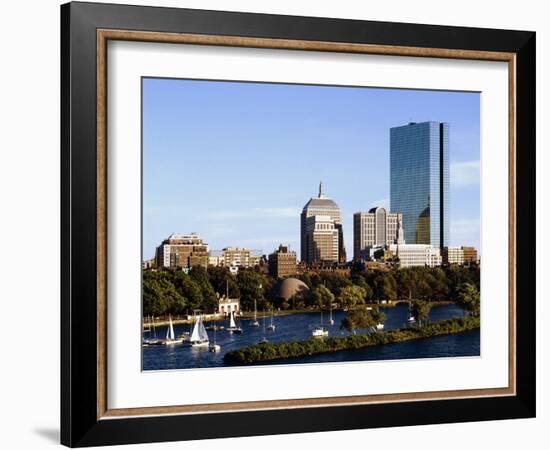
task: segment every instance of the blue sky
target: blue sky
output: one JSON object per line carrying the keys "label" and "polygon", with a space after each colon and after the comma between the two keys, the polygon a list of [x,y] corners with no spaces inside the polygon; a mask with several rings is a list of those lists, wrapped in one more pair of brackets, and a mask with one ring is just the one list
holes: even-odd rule
{"label": "blue sky", "polygon": [[243,246],[269,253],[281,243],[287,243],[299,253],[299,213],[310,197],[317,195],[319,180],[323,181],[325,193],[336,201],[342,210],[345,242],[348,256],[352,255],[352,217],[354,212],[365,210],[375,205],[389,206],[389,129],[412,121],[419,122],[431,120],[450,123],[451,203],[451,245],[474,245],[479,249],[480,187],[479,160],[480,106],[478,93],[469,93],[368,88],[157,79],[145,78],[143,82],[143,257],[152,257],[156,246],[172,232],[198,232],[213,250],[229,246]]}

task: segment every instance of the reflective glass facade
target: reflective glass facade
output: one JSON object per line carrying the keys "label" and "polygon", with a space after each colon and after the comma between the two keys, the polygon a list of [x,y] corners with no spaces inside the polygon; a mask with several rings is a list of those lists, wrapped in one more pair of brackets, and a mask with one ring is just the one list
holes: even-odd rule
{"label": "reflective glass facade", "polygon": [[449,182],[449,124],[436,122],[423,122],[390,128],[390,209],[392,213],[402,213],[405,239],[408,244],[429,244],[439,247],[449,246]]}

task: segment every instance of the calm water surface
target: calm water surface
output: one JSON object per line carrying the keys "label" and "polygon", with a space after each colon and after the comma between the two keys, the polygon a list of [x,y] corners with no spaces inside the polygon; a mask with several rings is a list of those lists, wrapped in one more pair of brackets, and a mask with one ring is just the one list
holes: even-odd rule
{"label": "calm water surface", "polygon": [[[215,340],[221,347],[220,353],[210,353],[207,348],[193,348],[182,345],[166,346],[152,346],[143,348],[143,370],[151,370],[219,367],[224,366],[223,357],[225,353],[243,347],[259,343],[264,336],[272,343],[309,339],[314,328],[320,324],[320,313],[310,313],[274,317],[275,331],[263,331],[263,319],[259,319],[260,327],[249,327],[249,320],[243,320],[238,324],[243,330],[243,334],[231,334],[226,331],[208,331],[211,343]],[[268,364],[287,364],[402,359],[469,356],[480,356],[480,336],[479,329],[471,332],[372,347],[361,350],[321,354],[303,358],[277,361]],[[385,330],[400,328],[406,324],[408,310],[407,305],[401,304],[395,307],[382,309],[386,317]],[[430,321],[438,321],[463,316],[463,310],[457,305],[434,306],[430,313]],[[335,324],[331,326],[327,324],[328,318],[325,313],[325,327],[329,330],[330,336],[348,336],[347,332],[339,329],[341,320],[346,317],[346,312],[336,311],[333,313]],[[189,325],[174,325],[176,335],[192,331]],[[158,327],[156,331],[158,337],[165,337],[167,327]],[[227,326],[228,324],[221,321],[217,324]],[[271,319],[266,318],[266,327]]]}

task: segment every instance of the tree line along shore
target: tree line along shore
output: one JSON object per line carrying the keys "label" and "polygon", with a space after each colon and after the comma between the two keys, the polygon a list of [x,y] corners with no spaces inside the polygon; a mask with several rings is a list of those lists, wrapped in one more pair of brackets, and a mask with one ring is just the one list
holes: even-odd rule
{"label": "tree line along shore", "polygon": [[308,340],[277,343],[263,343],[241,348],[224,354],[224,363],[228,365],[247,365],[280,360],[302,358],[325,353],[332,353],[342,351],[360,350],[365,348],[433,337],[461,333],[474,330],[480,328],[480,317],[471,315],[467,317],[451,319],[432,323],[423,326],[417,325],[390,331],[351,335],[346,337],[331,337],[322,339],[312,338]]}
{"label": "tree line along shore", "polygon": [[199,309],[204,315],[217,312],[219,297],[228,294],[230,298],[240,298],[240,309],[245,313],[253,311],[255,301],[259,312],[275,309],[284,312],[299,311],[304,312],[328,308],[356,309],[368,304],[378,304],[383,302],[408,301],[438,302],[449,301],[463,303],[468,310],[474,310],[479,303],[480,275],[478,266],[464,267],[460,266],[396,268],[385,270],[367,270],[364,265],[357,263],[349,271],[327,270],[312,270],[293,276],[304,282],[309,290],[290,299],[278,298],[273,295],[273,288],[278,281],[257,269],[242,269],[234,276],[226,267],[194,267],[186,273],[182,270],[166,269],[155,270],[143,269],[143,318],[190,315]]}

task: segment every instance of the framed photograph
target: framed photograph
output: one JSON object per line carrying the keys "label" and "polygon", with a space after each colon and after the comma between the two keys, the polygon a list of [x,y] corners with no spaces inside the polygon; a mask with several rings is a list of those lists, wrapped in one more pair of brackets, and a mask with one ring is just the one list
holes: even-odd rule
{"label": "framed photograph", "polygon": [[62,340],[62,444],[84,446],[535,417],[535,32],[84,3],[71,3],[61,6]]}

